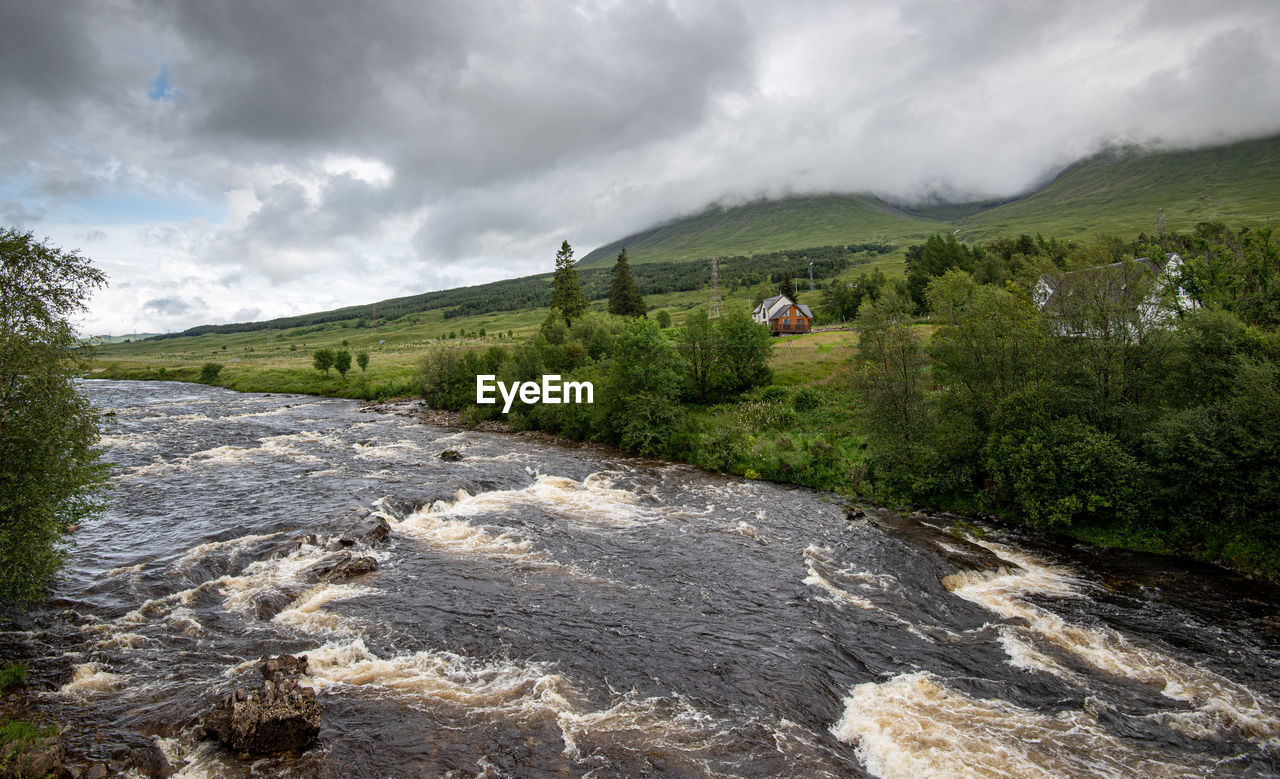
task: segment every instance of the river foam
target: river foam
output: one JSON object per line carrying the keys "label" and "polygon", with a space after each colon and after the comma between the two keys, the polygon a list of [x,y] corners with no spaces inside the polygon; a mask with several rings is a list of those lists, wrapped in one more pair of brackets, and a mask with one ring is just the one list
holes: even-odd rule
{"label": "river foam", "polygon": [[1049,715],[1023,708],[1006,701],[971,697],[949,686],[928,671],[900,675],[881,683],[870,682],[856,686],[844,701],[844,713],[830,731],[840,740],[856,746],[857,754],[872,774],[887,779],[935,776],[966,778],[1000,777],[1057,779],[1064,776],[1145,777],[1199,777],[1210,762],[1194,767],[1160,757],[1150,744],[1133,745],[1111,736],[1097,720],[1085,711],[1064,711]]}
{"label": "river foam", "polygon": [[1163,651],[1104,625],[1084,625],[1072,623],[1042,606],[1031,603],[1027,597],[1085,598],[1084,583],[1069,570],[1048,563],[1038,556],[990,541],[975,541],[1014,567],[990,572],[963,572],[944,578],[943,585],[954,594],[1017,623],[1001,626],[1002,641],[1013,664],[1051,673],[1069,681],[1080,682],[1080,677],[1035,648],[1038,642],[1054,646],[1099,671],[1147,685],[1168,698],[1191,705],[1192,711],[1148,715],[1195,739],[1232,733],[1258,741],[1280,744],[1280,706],[1211,671],[1183,663]]}

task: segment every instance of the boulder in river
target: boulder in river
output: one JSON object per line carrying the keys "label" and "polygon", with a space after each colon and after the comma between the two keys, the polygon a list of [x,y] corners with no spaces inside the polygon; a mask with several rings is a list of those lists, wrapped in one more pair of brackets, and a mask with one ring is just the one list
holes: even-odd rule
{"label": "boulder in river", "polygon": [[359,544],[370,546],[385,540],[390,535],[390,526],[387,520],[380,516],[370,515],[360,519],[349,528],[338,541],[343,546],[352,546]]}
{"label": "boulder in river", "polygon": [[459,461],[463,459],[463,455],[458,451],[454,449],[445,449],[439,454],[439,458],[444,461],[453,462]]}
{"label": "boulder in river", "polygon": [[238,689],[222,699],[205,718],[203,728],[207,736],[215,737],[235,751],[262,754],[306,749],[314,743],[320,729],[320,706],[313,689],[299,685],[298,678],[307,672],[307,656],[282,655],[274,658],[264,657],[259,666],[264,681],[259,689]]}
{"label": "boulder in river", "polygon": [[166,779],[178,770],[170,763],[166,754],[158,745],[154,744],[150,746],[131,749],[129,753],[129,761],[134,771],[145,777],[157,777],[161,779]]}
{"label": "boulder in river", "polygon": [[303,576],[325,580],[344,579],[366,574],[375,571],[378,566],[376,559],[369,556],[356,556],[346,551],[340,551],[326,556],[303,571]]}

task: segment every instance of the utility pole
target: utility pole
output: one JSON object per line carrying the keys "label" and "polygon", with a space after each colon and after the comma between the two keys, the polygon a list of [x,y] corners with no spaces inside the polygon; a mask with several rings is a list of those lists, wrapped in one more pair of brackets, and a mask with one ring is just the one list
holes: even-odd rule
{"label": "utility pole", "polygon": [[815,291],[813,273],[813,262],[810,258],[808,265],[809,277],[809,284],[810,282],[809,290],[811,293]]}
{"label": "utility pole", "polygon": [[377,323],[376,304],[372,305],[371,322],[372,330],[376,336]]}
{"label": "utility pole", "polygon": [[718,279],[718,258],[714,257],[711,260],[711,275],[710,296],[708,316],[712,319],[719,318],[723,312],[723,308]]}
{"label": "utility pole", "polygon": [[1164,209],[1160,208],[1157,215],[1157,229],[1158,237],[1162,238],[1165,237],[1166,231],[1166,221]]}

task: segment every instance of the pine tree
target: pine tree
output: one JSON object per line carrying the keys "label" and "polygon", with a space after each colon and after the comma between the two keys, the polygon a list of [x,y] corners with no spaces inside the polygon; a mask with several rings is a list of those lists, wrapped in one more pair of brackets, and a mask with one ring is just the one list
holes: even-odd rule
{"label": "pine tree", "polygon": [[625,246],[619,254],[612,272],[612,278],[609,297],[609,312],[616,315],[641,317],[646,315],[647,307],[642,297],[636,288],[630,271]]}
{"label": "pine tree", "polygon": [[789,272],[784,272],[779,290],[780,294],[787,296],[793,302],[797,302],[796,288]]}
{"label": "pine tree", "polygon": [[556,254],[551,307],[560,311],[568,325],[574,320],[580,318],[587,308],[587,301],[579,284],[577,269],[574,264],[572,248],[566,239]]}

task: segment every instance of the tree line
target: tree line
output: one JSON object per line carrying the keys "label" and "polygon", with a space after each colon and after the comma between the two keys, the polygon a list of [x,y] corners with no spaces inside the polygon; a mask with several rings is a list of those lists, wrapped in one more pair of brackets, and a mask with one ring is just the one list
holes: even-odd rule
{"label": "tree line", "polygon": [[[862,320],[857,372],[871,454],[859,488],[885,497],[969,513],[988,513],[1045,532],[1162,551],[1177,550],[1271,572],[1280,570],[1280,312],[1280,244],[1271,228],[1234,230],[1206,223],[1190,234],[1122,241],[1104,238],[1078,246],[1022,237],[969,247],[939,235],[909,254],[908,290],[890,289],[869,307]],[[922,309],[936,326],[927,346],[913,325]],[[1182,267],[1167,266],[1169,250],[1181,253]],[[1053,292],[1039,283],[1052,279]]]}

